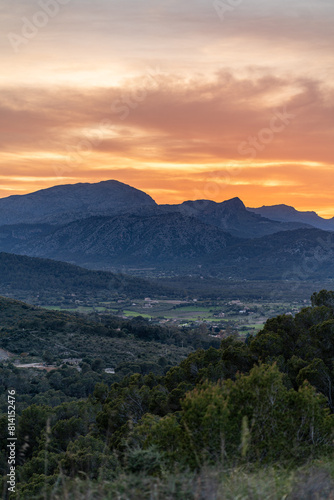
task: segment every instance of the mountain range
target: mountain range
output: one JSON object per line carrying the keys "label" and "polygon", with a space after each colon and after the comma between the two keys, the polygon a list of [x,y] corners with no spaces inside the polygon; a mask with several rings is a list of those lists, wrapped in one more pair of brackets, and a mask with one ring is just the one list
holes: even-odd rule
{"label": "mountain range", "polygon": [[332,232],[334,228],[334,220],[323,219],[313,212],[298,212],[294,208],[283,205],[247,209],[239,197],[219,203],[208,200],[187,201],[177,205],[158,205],[148,194],[116,181],[111,180],[93,184],[82,184],[58,186],[26,195],[8,197],[0,200],[0,251],[4,252],[63,261],[89,268],[113,270],[150,267],[158,271],[172,270],[180,274],[194,272],[256,278],[281,277],[285,273],[291,274],[301,267],[300,276],[311,278],[315,272],[324,277],[334,274]]}

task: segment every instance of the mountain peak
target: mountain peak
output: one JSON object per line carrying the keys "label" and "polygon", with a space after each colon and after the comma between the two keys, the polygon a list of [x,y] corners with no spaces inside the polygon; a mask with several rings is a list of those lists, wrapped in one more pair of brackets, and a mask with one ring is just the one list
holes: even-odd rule
{"label": "mountain peak", "polygon": [[201,199],[197,200],[183,202],[180,206],[186,206],[194,208],[200,210],[209,209],[207,208],[215,209],[219,207],[229,207],[236,210],[241,209],[247,210],[245,206],[241,199],[237,197],[221,202],[217,202],[210,200]]}
{"label": "mountain peak", "polygon": [[0,199],[0,225],[16,223],[26,223],[43,222],[60,223],[84,218],[94,215],[114,215],[118,213],[145,207],[155,207],[156,203],[149,195],[135,188],[115,180],[109,180],[96,183],[83,183],[60,185],[55,186],[24,195],[18,195]]}
{"label": "mountain peak", "polygon": [[244,204],[240,198],[236,197],[233,198],[228,200],[227,200],[221,203],[221,205],[229,206],[230,207],[236,210],[241,209],[246,210],[246,208]]}

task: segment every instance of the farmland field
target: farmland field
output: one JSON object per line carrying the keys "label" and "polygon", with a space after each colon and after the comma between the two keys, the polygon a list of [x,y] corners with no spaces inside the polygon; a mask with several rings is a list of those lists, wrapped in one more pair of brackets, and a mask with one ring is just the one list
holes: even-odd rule
{"label": "farmland field", "polygon": [[167,324],[178,326],[188,326],[195,327],[203,324],[220,330],[223,333],[226,329],[237,332],[242,336],[257,332],[261,329],[268,318],[281,314],[294,314],[310,303],[305,300],[297,300],[293,303],[279,302],[271,302],[263,300],[235,300],[229,301],[200,299],[188,301],[180,300],[155,300],[147,298],[147,299],[130,300],[126,299],[95,304],[79,304],[67,306],[46,306],[46,308],[54,310],[61,310],[83,314],[99,314],[117,316],[124,318],[132,318],[140,316],[147,319],[152,323]]}

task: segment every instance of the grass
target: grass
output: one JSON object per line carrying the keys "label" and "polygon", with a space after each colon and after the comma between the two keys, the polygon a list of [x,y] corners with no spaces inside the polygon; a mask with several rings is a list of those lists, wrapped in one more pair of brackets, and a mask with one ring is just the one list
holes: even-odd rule
{"label": "grass", "polygon": [[[294,500],[334,500],[334,464],[333,460],[324,462],[318,461],[303,467],[292,469],[285,469],[278,467],[263,467],[252,470],[246,466],[232,469],[225,469],[220,465],[214,468],[204,468],[198,473],[162,473],[161,477],[120,473],[117,478],[108,480],[71,479],[59,478],[57,482],[58,486],[54,487],[47,497],[51,500],[78,500],[83,498],[87,500],[210,500],[281,500],[285,499]],[[35,498],[47,498],[35,496]]]}
{"label": "grass", "polygon": [[264,324],[265,323],[254,323],[252,324],[246,324],[243,326],[247,326],[245,327],[256,329],[254,330],[259,331],[263,328]]}
{"label": "grass", "polygon": [[140,313],[133,311],[129,310],[126,310],[122,311],[122,316],[131,317],[141,316],[141,317],[150,319],[152,316],[150,314],[142,313],[140,311]]}

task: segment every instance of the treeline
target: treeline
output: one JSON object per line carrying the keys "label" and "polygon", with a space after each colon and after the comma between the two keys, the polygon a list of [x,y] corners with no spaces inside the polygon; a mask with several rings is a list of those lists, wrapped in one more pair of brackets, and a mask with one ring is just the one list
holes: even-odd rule
{"label": "treeline", "polygon": [[[52,408],[48,403],[33,405],[23,410],[19,419],[18,432],[18,446],[20,450],[19,485],[20,498],[42,498],[60,490],[60,481],[71,481],[84,475],[94,483],[108,482],[110,492],[120,478],[127,474],[137,477],[138,484],[148,477],[163,477],[166,471],[198,470],[219,464],[229,468],[239,465],[257,467],[276,465],[283,467],[294,467],[320,457],[323,461],[332,455],[334,431],[333,401],[334,315],[334,292],[322,291],[312,296],[312,307],[306,308],[295,316],[281,316],[268,320],[263,330],[245,343],[230,338],[223,340],[220,347],[194,352],[163,376],[152,374],[132,374],[113,384],[101,381],[95,385],[93,395],[80,401],[68,401]],[[5,453],[6,440],[2,439],[2,446]],[[5,414],[1,421],[5,425]]]}

